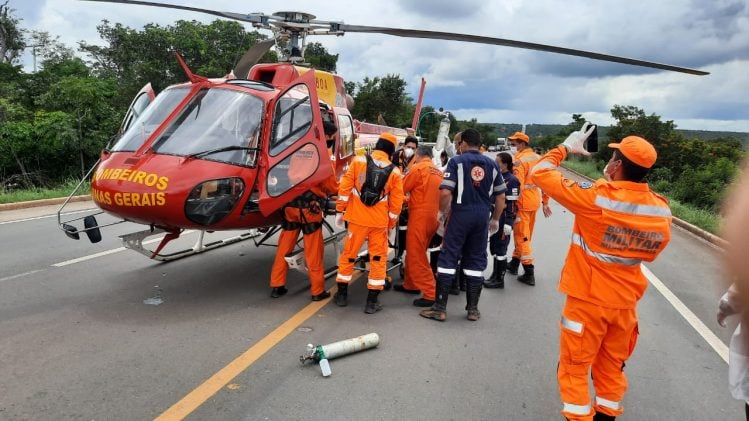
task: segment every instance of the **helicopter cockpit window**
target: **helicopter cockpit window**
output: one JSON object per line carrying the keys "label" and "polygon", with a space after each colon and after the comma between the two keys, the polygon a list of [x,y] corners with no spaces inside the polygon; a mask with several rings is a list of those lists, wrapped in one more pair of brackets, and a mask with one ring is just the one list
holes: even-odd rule
{"label": "helicopter cockpit window", "polygon": [[154,144],[154,149],[157,153],[185,156],[251,167],[256,164],[264,100],[247,93],[223,88],[213,88],[200,90],[190,101]]}
{"label": "helicopter cockpit window", "polygon": [[346,115],[339,115],[338,120],[340,145],[340,157],[348,157],[354,153],[354,134],[352,121],[350,116]]}
{"label": "helicopter cockpit window", "polygon": [[273,128],[270,147],[270,155],[275,156],[288,148],[305,135],[308,131],[312,124],[312,112],[311,107],[310,94],[307,86],[303,84],[299,84],[288,90],[277,102],[275,107]]}
{"label": "helicopter cockpit window", "polygon": [[186,88],[172,88],[164,91],[155,98],[154,102],[132,121],[125,122],[127,126],[124,133],[111,149],[112,152],[125,151],[136,151],[158,127],[174,109],[185,97],[190,90]]}
{"label": "helicopter cockpit window", "polygon": [[143,92],[137,97],[128,113],[125,118],[122,128],[123,132],[127,130],[132,124],[142,113],[145,109],[151,102],[149,98],[149,94],[147,92]]}

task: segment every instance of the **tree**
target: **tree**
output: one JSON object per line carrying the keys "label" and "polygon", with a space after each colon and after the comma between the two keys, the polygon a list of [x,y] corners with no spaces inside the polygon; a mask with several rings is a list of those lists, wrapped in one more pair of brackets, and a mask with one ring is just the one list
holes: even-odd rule
{"label": "tree", "polygon": [[74,148],[78,154],[80,165],[81,176],[83,176],[95,159],[99,152],[106,144],[111,135],[115,133],[121,119],[121,111],[116,112],[112,105],[112,100],[116,94],[116,88],[111,81],[88,77],[84,78],[72,76],[61,78],[57,83],[52,85],[50,90],[39,97],[39,101],[45,103],[45,109],[52,111],[62,111],[68,113],[74,122],[77,135],[77,143]]}
{"label": "tree", "polygon": [[6,0],[0,7],[0,63],[13,64],[17,62],[19,56],[26,46],[23,37],[23,31],[19,27],[19,20],[12,15],[13,10],[8,7],[9,0]]}
{"label": "tree", "polygon": [[[660,117],[654,114],[646,115],[643,109],[632,106],[625,106],[615,105],[611,110],[612,117],[617,120],[617,124],[608,130],[608,136],[611,142],[618,142],[625,137],[632,135],[640,136],[648,140],[659,152],[658,166],[672,167],[671,157],[680,139],[675,132],[676,125],[671,120],[663,122]],[[603,161],[608,161],[613,153],[609,147],[599,148],[596,157]]]}
{"label": "tree", "polygon": [[352,113],[355,118],[363,121],[376,122],[380,121],[380,116],[389,126],[400,127],[410,126],[413,113],[413,106],[411,98],[406,93],[407,83],[398,75],[388,75],[384,77],[366,78],[361,82],[357,84],[355,103]]}
{"label": "tree", "polygon": [[331,72],[335,72],[337,66],[338,54],[330,54],[323,45],[317,42],[307,44],[304,54],[306,60],[313,68]]}
{"label": "tree", "polygon": [[[122,107],[126,107],[137,92],[147,83],[151,83],[157,91],[176,83],[185,82],[186,76],[175,58],[175,52],[179,53],[194,73],[210,77],[221,77],[229,73],[241,56],[259,40],[267,38],[256,31],[246,32],[239,22],[217,20],[207,25],[194,21],[177,21],[174,26],[147,25],[140,31],[118,24],[111,25],[106,19],[97,28],[101,37],[107,45],[99,46],[81,43],[81,50],[87,53],[97,76],[110,77],[117,81],[120,94],[119,102]],[[259,62],[275,61],[276,53],[269,50]]]}

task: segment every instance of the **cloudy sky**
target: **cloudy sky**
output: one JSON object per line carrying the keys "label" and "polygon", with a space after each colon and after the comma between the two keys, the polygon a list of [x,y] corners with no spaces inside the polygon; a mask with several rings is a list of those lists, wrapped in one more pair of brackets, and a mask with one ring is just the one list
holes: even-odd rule
{"label": "cloudy sky", "polygon": [[[399,74],[408,82],[410,95],[416,97],[421,76],[427,79],[425,104],[446,108],[460,119],[476,118],[481,122],[548,123],[567,124],[575,112],[601,124],[611,124],[610,110],[614,104],[636,106],[674,122],[682,129],[749,131],[749,3],[745,0],[663,0],[659,2],[599,0],[505,0],[501,1],[481,0],[278,0],[274,2],[211,0],[158,1],[239,13],[262,12],[267,14],[283,10],[303,11],[316,15],[318,19],[341,21],[351,24],[456,32],[554,45],[700,69],[712,73],[707,76],[695,76],[528,50],[446,41],[411,39],[382,35],[349,33],[343,37],[324,36],[308,40],[321,42],[332,53],[339,53],[338,72],[348,81],[360,81],[365,77]],[[47,31],[71,47],[81,40],[101,44],[95,26],[104,19],[140,29],[147,23],[170,24],[179,19],[212,22],[213,16],[167,9],[67,0],[9,0],[24,28]],[[25,58],[26,67],[31,68],[31,58]]]}

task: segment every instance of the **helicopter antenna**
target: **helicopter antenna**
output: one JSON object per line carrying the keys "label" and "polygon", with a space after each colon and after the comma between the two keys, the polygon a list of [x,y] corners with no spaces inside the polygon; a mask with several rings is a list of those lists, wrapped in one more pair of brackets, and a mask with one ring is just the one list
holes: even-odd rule
{"label": "helicopter antenna", "polygon": [[180,65],[183,69],[191,82],[191,83],[204,82],[209,80],[205,77],[192,73],[188,66],[186,64],[183,59],[179,53],[175,52],[176,57]]}

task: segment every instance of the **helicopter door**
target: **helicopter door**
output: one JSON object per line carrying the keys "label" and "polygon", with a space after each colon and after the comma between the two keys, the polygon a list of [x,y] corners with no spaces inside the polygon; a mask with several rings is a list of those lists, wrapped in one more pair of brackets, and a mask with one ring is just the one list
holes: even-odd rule
{"label": "helicopter door", "polygon": [[280,209],[289,202],[315,185],[320,183],[333,174],[322,128],[322,122],[316,89],[314,71],[308,71],[289,85],[290,87],[276,98],[273,108],[272,126],[269,140],[264,147],[264,154],[268,164],[263,167],[268,170],[259,172],[258,186],[260,196],[259,205],[261,213],[267,216]]}
{"label": "helicopter door", "polygon": [[150,82],[143,87],[132,101],[120,127],[119,134],[124,133],[130,126],[151,103],[155,98],[155,92]]}

